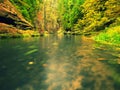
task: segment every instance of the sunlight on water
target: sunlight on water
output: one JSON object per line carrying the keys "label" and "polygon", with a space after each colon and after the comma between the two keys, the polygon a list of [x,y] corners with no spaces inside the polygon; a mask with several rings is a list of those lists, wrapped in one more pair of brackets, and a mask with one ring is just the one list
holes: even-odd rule
{"label": "sunlight on water", "polygon": [[[89,39],[84,37],[76,36],[72,36],[68,35],[70,36],[56,37],[58,36],[41,37],[36,39],[32,39],[31,41],[27,42],[23,40],[12,40],[8,42],[3,41],[0,45],[1,52],[0,53],[1,54],[0,58],[1,62],[0,64],[2,69],[0,69],[1,70],[0,75],[1,73],[0,82],[1,90],[7,90],[9,87],[9,90],[119,90],[120,86],[119,69],[120,68],[118,63],[119,59],[119,50],[115,51],[110,48],[110,49],[104,45],[100,47],[96,47],[96,43]],[[11,47],[8,47],[8,44],[10,44]],[[10,57],[5,57],[5,55],[7,55]],[[7,52],[9,51],[7,50],[11,51],[13,52]],[[7,82],[10,81],[12,82]]]}
{"label": "sunlight on water", "polygon": [[[71,56],[70,54],[71,57],[63,55],[60,58],[56,57],[58,53],[57,52],[56,50],[52,51],[54,53],[49,54],[51,59],[47,62],[48,66],[46,69],[47,74],[47,78],[45,82],[48,86],[47,90],[104,90],[102,89],[106,88],[106,90],[113,90],[113,83],[109,79],[110,75],[110,71],[108,69],[105,65],[98,61],[96,56],[94,56],[92,44],[91,43],[93,42],[89,41],[82,41],[84,42],[82,46],[80,47],[76,47],[76,52],[73,52]],[[75,59],[73,58],[79,57],[79,56],[83,58]],[[64,52],[60,52],[65,54],[65,50]],[[54,55],[54,59],[53,57]]]}

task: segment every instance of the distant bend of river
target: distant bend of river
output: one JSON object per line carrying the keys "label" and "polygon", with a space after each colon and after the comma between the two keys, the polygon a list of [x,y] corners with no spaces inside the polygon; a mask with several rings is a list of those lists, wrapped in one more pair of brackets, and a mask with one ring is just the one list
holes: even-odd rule
{"label": "distant bend of river", "polygon": [[120,49],[111,46],[98,44],[91,40],[81,36],[75,36],[67,35],[63,36],[51,35],[50,36],[37,38],[33,38],[13,39],[6,39],[0,40],[0,90],[120,90]]}

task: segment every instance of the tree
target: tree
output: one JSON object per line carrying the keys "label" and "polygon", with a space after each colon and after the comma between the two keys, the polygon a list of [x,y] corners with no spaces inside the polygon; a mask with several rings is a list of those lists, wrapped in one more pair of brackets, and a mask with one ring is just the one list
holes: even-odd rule
{"label": "tree", "polygon": [[83,9],[82,11],[84,15],[85,16],[81,19],[79,19],[75,27],[75,28],[81,32],[92,32],[96,31],[103,30],[107,27],[115,25],[120,24],[120,1],[118,0],[86,0],[84,4],[82,5]]}
{"label": "tree", "polygon": [[67,31],[71,31],[72,30],[74,25],[78,20],[79,19],[82,17],[81,8],[80,7],[84,2],[84,0],[59,0],[59,4],[58,9],[60,16],[61,21],[63,28]]}
{"label": "tree", "polygon": [[43,30],[45,30],[51,33],[56,32],[58,29],[58,24],[57,20],[58,16],[57,7],[58,2],[57,4],[58,0],[44,0],[42,7],[42,9],[41,13],[43,17],[43,21],[42,19],[43,24],[42,22],[41,25],[43,28]]}

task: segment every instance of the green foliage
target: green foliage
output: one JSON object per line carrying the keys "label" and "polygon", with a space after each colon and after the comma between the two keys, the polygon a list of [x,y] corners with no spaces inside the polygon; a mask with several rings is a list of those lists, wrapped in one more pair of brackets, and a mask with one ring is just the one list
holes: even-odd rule
{"label": "green foliage", "polygon": [[82,11],[84,15],[84,16],[81,20],[80,18],[74,28],[76,30],[81,30],[83,32],[91,32],[96,31],[103,30],[107,27],[112,26],[120,25],[120,4],[119,0],[86,0],[84,4],[82,6],[83,10],[82,8]]}
{"label": "green foliage", "polygon": [[79,19],[84,15],[81,13],[81,7],[79,7],[83,4],[84,0],[60,0],[59,3],[58,9],[60,16],[61,21],[63,28],[67,31],[71,31],[72,30],[74,25],[77,21]]}
{"label": "green foliage", "polygon": [[94,38],[96,41],[106,43],[118,45],[120,44],[120,26],[115,26],[117,27],[113,27],[106,30],[108,31],[100,33],[98,36],[94,37]]}
{"label": "green foliage", "polygon": [[[73,28],[74,24],[76,24],[79,18],[80,19],[81,19],[83,15],[82,10],[82,8],[80,7],[84,2],[84,0],[64,0],[54,1],[50,0],[52,1],[45,0],[47,1],[37,0],[10,0],[17,8],[22,14],[26,19],[27,20],[33,24],[35,27],[36,25],[35,26],[36,22],[37,14],[40,10],[42,12],[42,16],[44,20],[42,21],[41,19],[41,27],[43,27],[42,23],[43,23],[46,24],[43,26],[47,28],[45,29],[51,29],[48,27],[53,27],[58,25],[52,25],[52,24],[48,26],[46,25],[49,24],[50,19],[52,20],[51,23],[56,22],[59,24],[60,23],[63,28],[68,31],[71,31]],[[52,6],[53,9],[52,10],[50,5],[57,5],[58,9],[57,8],[57,13],[60,15],[56,16],[58,14],[55,14],[56,12]],[[51,11],[51,12],[54,11],[53,13],[50,14],[50,9]],[[52,4],[53,2],[59,4]],[[43,14],[44,10],[46,10],[45,14],[44,12]],[[55,21],[54,19],[57,17],[57,18]],[[44,6],[45,4],[45,8]],[[46,13],[46,17],[45,15]],[[57,20],[58,18],[58,22]]]}
{"label": "green foliage", "polygon": [[[103,30],[107,27],[111,27],[115,26],[120,25],[120,4],[119,0],[58,0],[60,1],[54,0],[48,0],[44,1],[40,0],[10,0],[21,12],[23,16],[35,26],[36,22],[35,22],[37,17],[37,13],[40,11],[41,16],[38,16],[42,19],[45,19],[43,20],[38,20],[40,24],[38,24],[40,29],[42,27],[41,31],[45,29],[45,30],[56,31],[52,28],[56,27],[60,27],[59,26],[63,27],[63,29],[67,31],[71,31],[74,33],[78,33],[82,34],[85,33],[94,32],[98,31]],[[56,11],[56,7],[57,5],[57,9]],[[58,4],[55,4],[56,3]],[[44,26],[44,29],[43,28]]]}
{"label": "green foliage", "polygon": [[0,4],[1,3],[5,0],[0,0]]}

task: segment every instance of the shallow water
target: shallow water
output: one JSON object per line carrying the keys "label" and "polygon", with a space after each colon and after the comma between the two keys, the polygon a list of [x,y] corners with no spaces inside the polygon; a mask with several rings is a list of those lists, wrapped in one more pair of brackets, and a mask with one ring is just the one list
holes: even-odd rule
{"label": "shallow water", "polygon": [[54,36],[53,35],[46,37],[34,38],[14,39],[10,39],[0,40],[0,90],[120,90],[120,54],[120,50],[110,46],[98,44],[84,37],[78,36]]}

